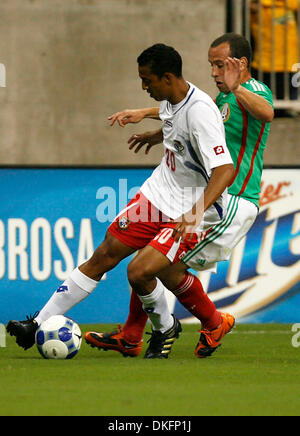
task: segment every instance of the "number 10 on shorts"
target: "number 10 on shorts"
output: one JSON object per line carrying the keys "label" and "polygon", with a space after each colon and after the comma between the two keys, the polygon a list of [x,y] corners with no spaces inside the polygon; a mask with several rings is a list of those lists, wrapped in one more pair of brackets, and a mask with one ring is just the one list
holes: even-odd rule
{"label": "number 10 on shorts", "polygon": [[155,241],[156,239],[158,243],[163,244],[167,242],[170,238],[173,232],[173,228],[163,228],[160,233],[154,238]]}

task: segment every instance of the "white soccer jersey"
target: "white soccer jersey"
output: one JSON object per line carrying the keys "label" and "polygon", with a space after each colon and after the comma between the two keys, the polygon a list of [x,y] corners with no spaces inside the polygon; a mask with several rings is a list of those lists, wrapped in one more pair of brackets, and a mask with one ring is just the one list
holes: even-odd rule
{"label": "white soccer jersey", "polygon": [[[151,202],[157,208],[170,218],[175,219],[190,210],[202,194],[207,185],[213,168],[226,164],[233,163],[226,145],[223,122],[218,108],[210,97],[189,82],[190,88],[185,98],[179,103],[173,106],[167,101],[160,102],[160,117],[162,121],[164,156],[160,164],[142,186],[141,191]],[[204,221],[208,224],[216,223],[226,215],[226,190],[217,201],[205,212]]]}

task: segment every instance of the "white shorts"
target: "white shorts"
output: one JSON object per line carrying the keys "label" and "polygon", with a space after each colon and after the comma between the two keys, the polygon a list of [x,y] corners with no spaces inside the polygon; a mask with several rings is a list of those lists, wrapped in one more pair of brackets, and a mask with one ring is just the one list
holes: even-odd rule
{"label": "white shorts", "polygon": [[181,260],[188,266],[198,271],[205,271],[216,272],[217,266],[217,262],[229,259],[232,251],[249,230],[257,217],[258,209],[255,204],[240,197],[228,194],[227,215],[220,223],[212,227],[207,231],[203,232],[204,236],[200,243],[197,244],[194,249],[189,251]]}

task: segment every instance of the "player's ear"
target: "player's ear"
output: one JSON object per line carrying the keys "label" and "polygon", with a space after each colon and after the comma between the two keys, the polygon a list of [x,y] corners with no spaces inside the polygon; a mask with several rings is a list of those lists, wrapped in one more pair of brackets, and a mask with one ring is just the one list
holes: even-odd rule
{"label": "player's ear", "polygon": [[164,73],[163,77],[168,85],[170,85],[172,82],[174,75],[171,73],[165,72],[167,73]]}
{"label": "player's ear", "polygon": [[240,57],[240,64],[243,72],[244,71],[248,69],[248,59],[246,57],[242,57],[241,59]]}

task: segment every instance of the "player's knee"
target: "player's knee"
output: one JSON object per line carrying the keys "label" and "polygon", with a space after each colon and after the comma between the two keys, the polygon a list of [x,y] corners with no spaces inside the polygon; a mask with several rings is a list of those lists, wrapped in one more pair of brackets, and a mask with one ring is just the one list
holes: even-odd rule
{"label": "player's knee", "polygon": [[100,245],[99,249],[97,249],[89,260],[88,263],[89,264],[91,268],[98,269],[100,273],[102,269],[104,273],[105,272],[111,269],[115,266],[116,266],[118,262],[116,258],[111,254],[109,250],[106,249],[106,247],[101,247]]}
{"label": "player's knee", "polygon": [[142,271],[137,269],[131,262],[128,266],[127,271],[127,275],[129,283],[134,287],[142,281],[143,281],[143,278]]}
{"label": "player's knee", "polygon": [[138,262],[136,262],[132,261],[128,266],[127,273],[129,283],[135,288],[137,288],[141,287],[147,282],[153,278],[153,275],[151,271],[146,265],[142,265]]}

